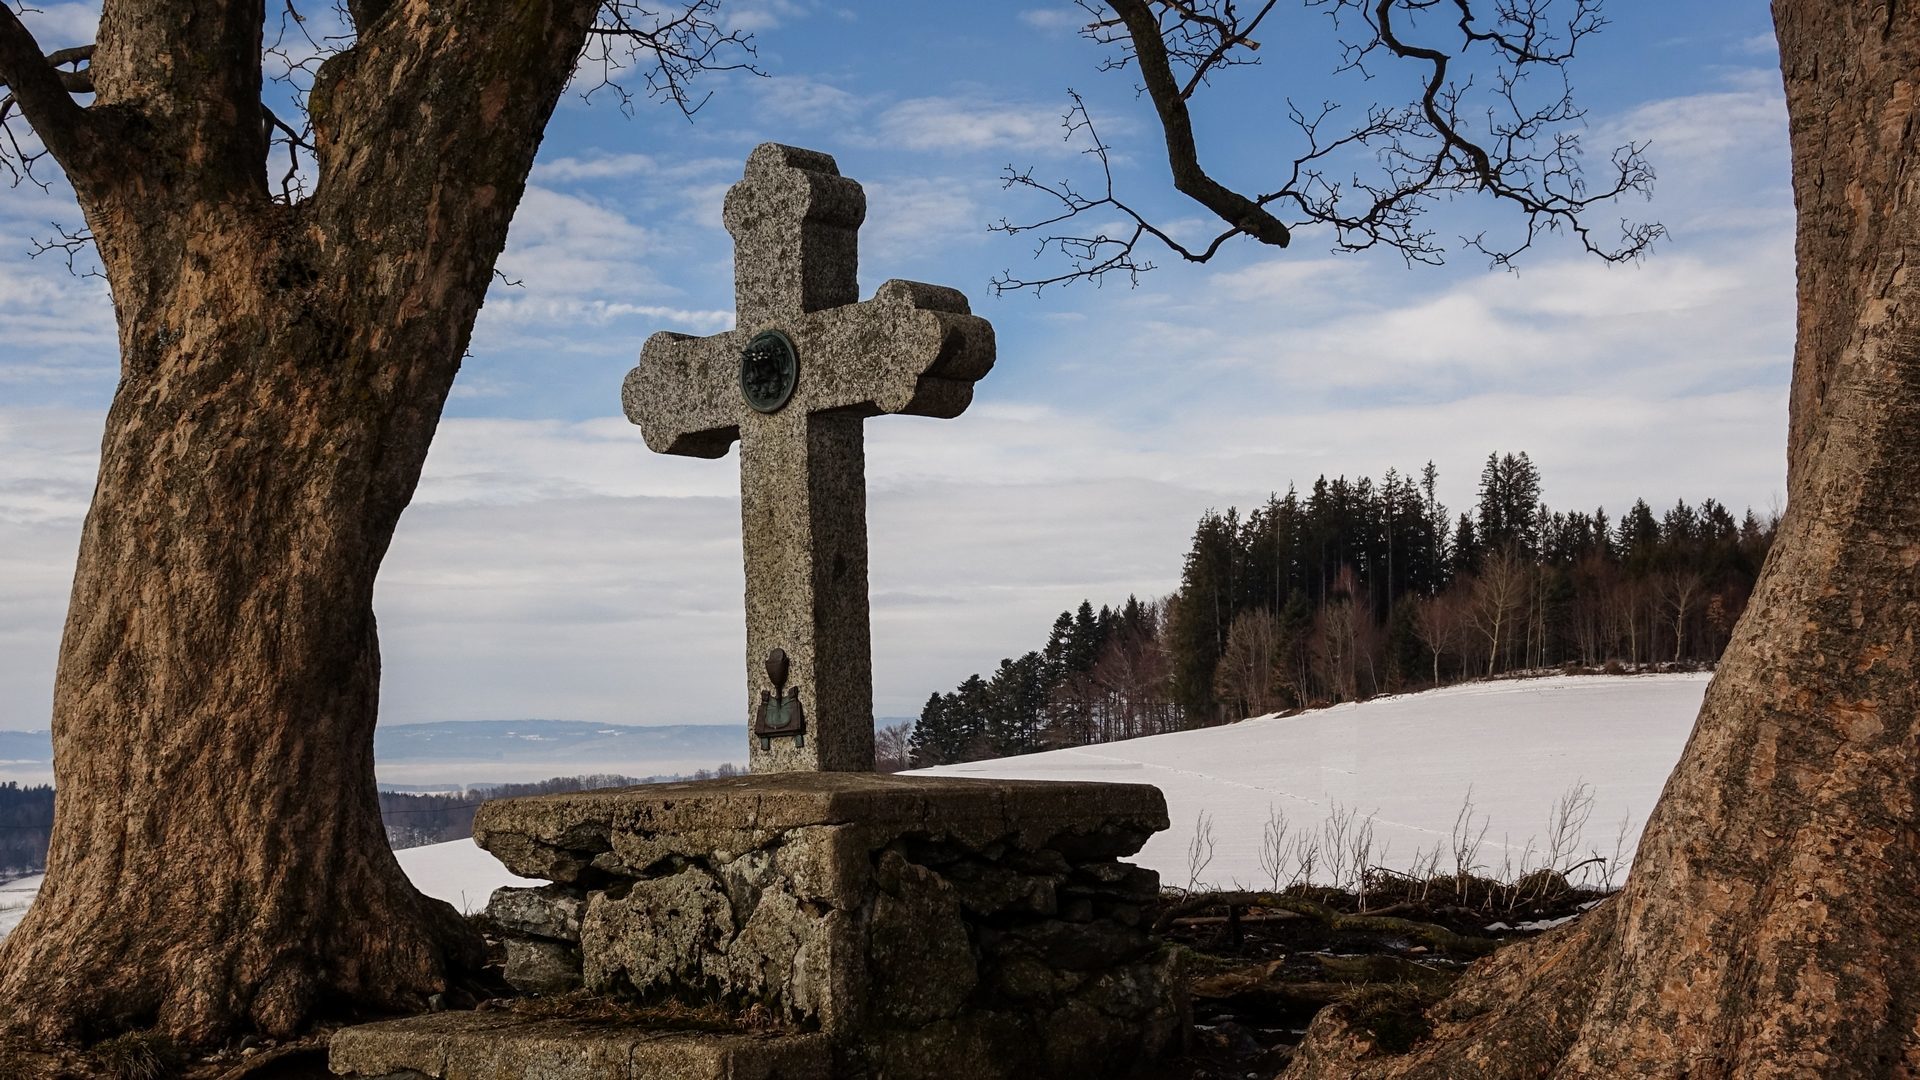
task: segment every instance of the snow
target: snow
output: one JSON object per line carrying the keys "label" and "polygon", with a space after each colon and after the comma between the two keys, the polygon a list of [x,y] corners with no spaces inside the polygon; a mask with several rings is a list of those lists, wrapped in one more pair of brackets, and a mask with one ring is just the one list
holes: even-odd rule
{"label": "snow", "polygon": [[44,878],[43,874],[8,881],[0,882],[0,937],[4,937],[20,922]]}
{"label": "snow", "polygon": [[[512,875],[496,858],[477,846],[470,838],[457,841],[402,850],[394,852],[402,868],[420,892],[448,902],[463,913],[471,913],[484,908],[494,888],[546,884]],[[0,937],[4,937],[23,917],[27,907],[43,881],[42,875],[0,884]]]}
{"label": "snow", "polygon": [[[1477,683],[1199,730],[926,770],[939,775],[1153,783],[1167,795],[1172,828],[1151,838],[1136,861],[1159,872],[1165,885],[1265,886],[1259,853],[1270,809],[1285,814],[1292,829],[1320,829],[1336,810],[1374,816],[1373,864],[1406,869],[1420,850],[1448,849],[1458,811],[1471,791],[1476,832],[1483,817],[1487,827],[1477,863],[1496,874],[1507,859],[1515,867],[1545,840],[1554,806],[1577,783],[1591,784],[1594,804],[1575,860],[1594,854],[1630,860],[1643,822],[1681,753],[1710,678],[1705,673],[1637,676],[1565,676]],[[1195,879],[1189,849],[1204,814],[1215,840],[1213,855]]]}
{"label": "snow", "polygon": [[511,874],[494,856],[480,848],[470,838],[445,843],[405,849],[395,852],[396,858],[415,886],[424,894],[446,901],[465,915],[483,909],[494,889],[507,886],[538,886],[547,882],[521,878]]}

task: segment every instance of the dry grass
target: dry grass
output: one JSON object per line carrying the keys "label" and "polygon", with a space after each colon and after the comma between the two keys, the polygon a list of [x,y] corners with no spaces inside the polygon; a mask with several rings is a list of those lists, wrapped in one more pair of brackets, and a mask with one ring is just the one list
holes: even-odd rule
{"label": "dry grass", "polygon": [[123,1034],[95,1045],[85,1052],[87,1059],[102,1080],[168,1080],[178,1074],[184,1062],[184,1057],[172,1040],[152,1032],[135,1031]]}
{"label": "dry grass", "polygon": [[1446,993],[1446,985],[1425,981],[1403,980],[1394,982],[1361,985],[1335,1005],[1353,1026],[1368,1033],[1378,1051],[1390,1054],[1404,1054],[1432,1031],[1432,1025],[1425,1011]]}

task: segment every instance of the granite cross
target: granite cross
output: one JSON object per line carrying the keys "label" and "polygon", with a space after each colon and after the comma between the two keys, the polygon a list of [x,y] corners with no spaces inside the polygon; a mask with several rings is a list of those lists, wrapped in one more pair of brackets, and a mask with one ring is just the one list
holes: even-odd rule
{"label": "granite cross", "polygon": [[953,289],[898,280],[884,282],[870,301],[857,301],[857,233],[866,211],[863,191],[827,154],[769,143],[756,147],[725,201],[724,222],[735,243],[736,330],[704,338],[664,332],[651,336],[623,387],[623,408],[655,452],[717,458],[739,440],[752,771],[871,771],[874,761],[863,433],[864,418],[888,412],[954,418],[971,402],[973,383],[991,369],[996,351],[990,323],[971,314],[965,296]]}

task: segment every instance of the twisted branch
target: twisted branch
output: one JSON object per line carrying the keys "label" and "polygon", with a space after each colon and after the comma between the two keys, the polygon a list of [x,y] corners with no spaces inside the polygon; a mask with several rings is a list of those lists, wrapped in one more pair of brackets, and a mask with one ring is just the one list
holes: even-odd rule
{"label": "twisted branch", "polygon": [[[1119,235],[1048,232],[1036,247],[1036,257],[1051,251],[1068,257],[1063,271],[1028,279],[1004,273],[992,283],[996,291],[1035,289],[1122,272],[1133,282],[1153,265],[1140,246],[1146,242],[1202,264],[1238,235],[1283,248],[1300,228],[1322,227],[1340,252],[1389,247],[1411,264],[1443,262],[1445,247],[1419,221],[1434,202],[1459,194],[1480,194],[1519,209],[1524,226],[1518,238],[1502,244],[1480,235],[1460,239],[1496,266],[1509,266],[1544,233],[1567,232],[1588,252],[1612,263],[1637,258],[1665,233],[1660,224],[1620,221],[1618,236],[1602,239],[1589,221],[1591,209],[1631,193],[1648,193],[1655,176],[1641,142],[1613,150],[1599,190],[1589,190],[1578,128],[1585,114],[1574,102],[1564,71],[1581,40],[1605,26],[1598,0],[1571,0],[1571,13],[1550,18],[1555,0],[1492,0],[1491,22],[1482,22],[1474,0],[1302,0],[1307,9],[1328,12],[1338,28],[1357,19],[1367,32],[1356,40],[1343,40],[1338,71],[1372,77],[1366,66],[1379,57],[1417,67],[1421,89],[1411,102],[1371,104],[1344,132],[1333,125],[1339,106],[1329,102],[1309,111],[1287,101],[1286,118],[1301,146],[1277,188],[1250,195],[1219,182],[1203,165],[1188,108],[1197,91],[1223,68],[1258,63],[1256,32],[1275,6],[1269,1],[1244,15],[1234,0],[1079,0],[1091,17],[1082,36],[1117,50],[1102,70],[1135,70],[1160,122],[1175,187],[1229,227],[1203,244],[1181,244],[1115,195],[1108,152],[1078,94],[1063,121],[1069,140],[1084,140],[1099,166],[1105,192],[1087,196],[1070,182],[1042,183],[1009,165],[1003,184],[1038,191],[1054,203],[1054,213],[1034,222],[993,227],[1009,234],[1051,229],[1095,209],[1119,213],[1129,226]],[[1475,79],[1456,79],[1451,68],[1473,53],[1492,65],[1491,105],[1468,106]],[[1427,42],[1415,33],[1418,15],[1441,15],[1452,41]],[[1337,165],[1370,157],[1374,165],[1337,176]],[[1542,81],[1550,88],[1543,101],[1533,94]],[[1467,123],[1469,109],[1485,118]]]}
{"label": "twisted branch", "polygon": [[[35,174],[36,166],[50,154],[71,173],[79,168],[89,148],[86,111],[71,95],[92,92],[90,65],[92,46],[45,53],[12,7],[0,3],[0,109],[0,164],[15,185],[24,180],[47,187]],[[15,126],[15,119],[23,119],[37,137],[38,145]]]}

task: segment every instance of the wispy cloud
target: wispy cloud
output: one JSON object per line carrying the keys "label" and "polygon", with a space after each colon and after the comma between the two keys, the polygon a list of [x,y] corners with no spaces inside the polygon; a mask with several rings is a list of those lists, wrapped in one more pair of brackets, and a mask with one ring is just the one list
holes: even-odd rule
{"label": "wispy cloud", "polygon": [[757,80],[752,84],[760,114],[804,130],[815,130],[845,124],[865,110],[867,103],[859,96],[821,78],[799,75],[777,74],[763,80]]}
{"label": "wispy cloud", "polygon": [[868,265],[890,262],[930,251],[945,253],[955,246],[985,240],[987,215],[980,198],[984,191],[982,182],[961,177],[908,177],[867,182],[865,186],[868,200],[868,218],[862,233],[863,250],[872,258]]}
{"label": "wispy cloud", "polygon": [[99,3],[69,3],[49,4],[26,12],[23,22],[34,35],[37,42],[48,51],[68,47],[93,43],[97,35],[97,26],[100,15]]}
{"label": "wispy cloud", "polygon": [[881,113],[876,126],[877,135],[889,145],[911,150],[950,152],[1014,149],[1027,153],[1058,153],[1066,146],[1061,120],[1062,108],[1057,105],[999,101],[973,96],[915,98],[897,103]]}
{"label": "wispy cloud", "polygon": [[727,30],[748,33],[763,32],[804,17],[812,12],[817,5],[796,0],[729,0],[721,13],[721,18]]}
{"label": "wispy cloud", "polygon": [[1069,4],[1060,4],[1055,6],[1022,10],[1017,17],[1024,25],[1047,31],[1078,30],[1090,20],[1084,9]]}

